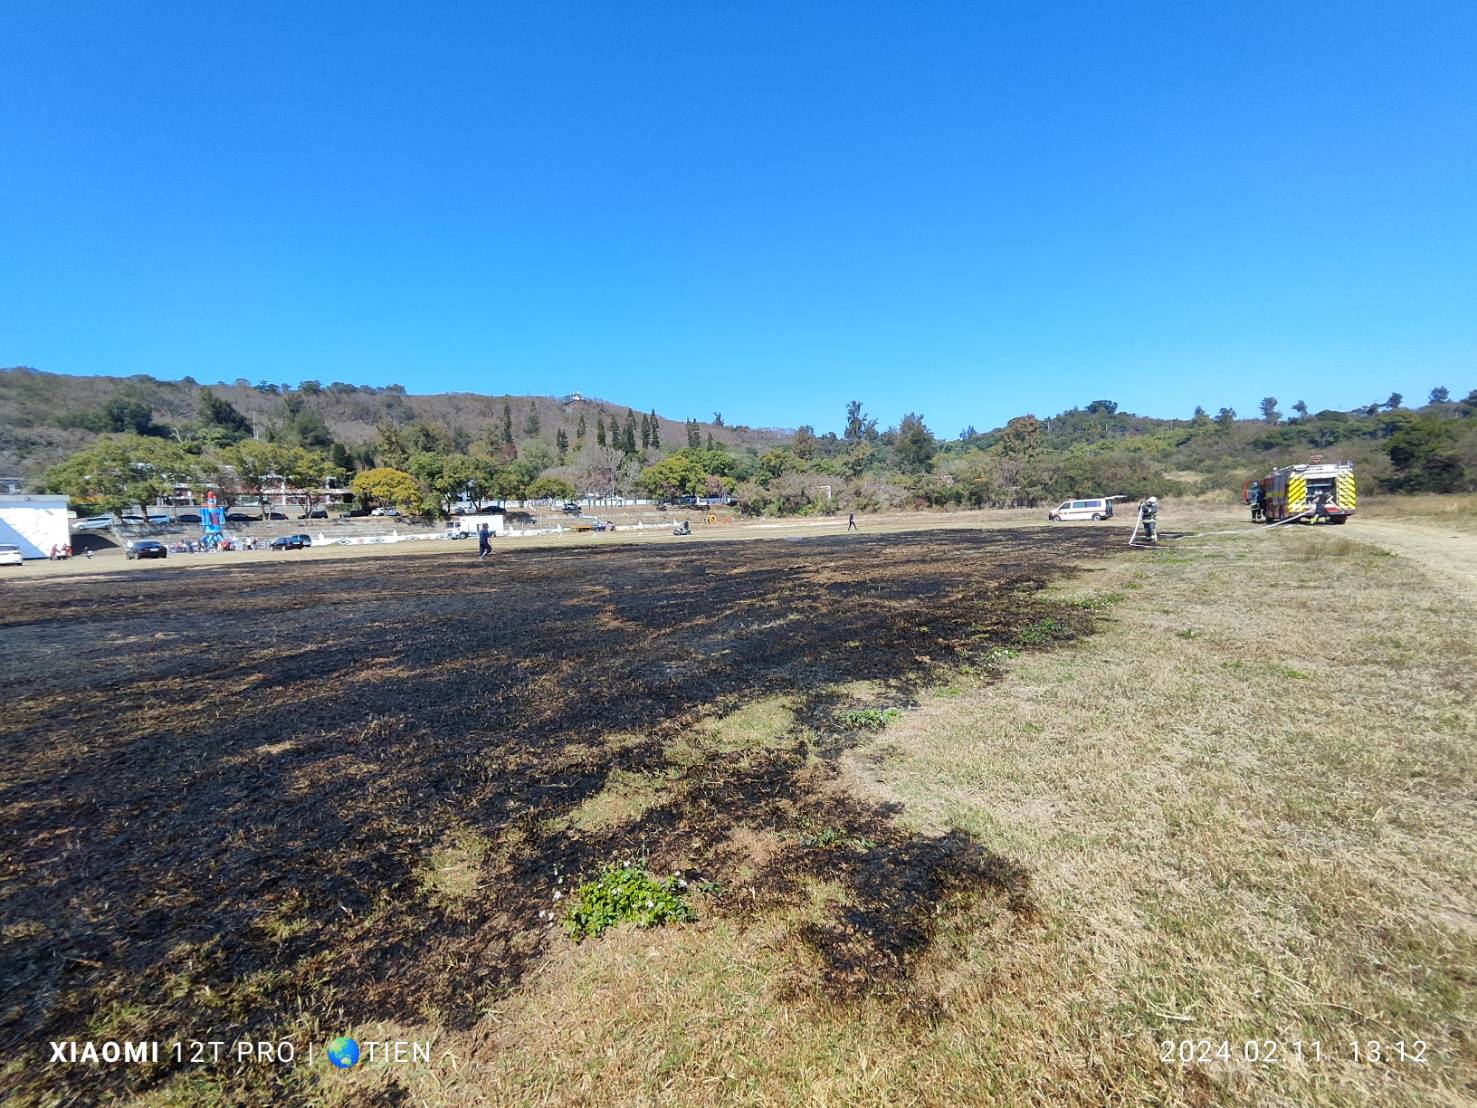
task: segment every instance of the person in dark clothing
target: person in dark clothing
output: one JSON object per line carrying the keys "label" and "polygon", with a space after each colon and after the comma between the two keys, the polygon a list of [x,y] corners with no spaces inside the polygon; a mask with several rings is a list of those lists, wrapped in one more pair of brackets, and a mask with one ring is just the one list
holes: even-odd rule
{"label": "person in dark clothing", "polygon": [[1251,510],[1251,518],[1253,522],[1261,521],[1264,517],[1264,492],[1260,482],[1255,482],[1250,485],[1248,492],[1248,499]]}
{"label": "person in dark clothing", "polygon": [[491,551],[490,540],[490,533],[488,524],[484,522],[478,525],[478,542],[479,552],[478,557],[479,561],[484,560]]}
{"label": "person in dark clothing", "polygon": [[1157,522],[1158,502],[1157,497],[1151,496],[1141,503],[1139,510],[1143,533],[1148,542],[1157,545]]}
{"label": "person in dark clothing", "polygon": [[859,530],[856,523],[855,517],[855,513],[849,513],[848,522],[848,531]]}
{"label": "person in dark clothing", "polygon": [[1314,511],[1315,519],[1321,519],[1325,520],[1329,518],[1328,507],[1330,499],[1328,492],[1319,492],[1315,498]]}

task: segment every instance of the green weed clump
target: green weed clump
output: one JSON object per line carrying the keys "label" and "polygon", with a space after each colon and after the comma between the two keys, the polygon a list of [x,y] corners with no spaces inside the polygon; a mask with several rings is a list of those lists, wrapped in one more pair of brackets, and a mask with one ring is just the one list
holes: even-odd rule
{"label": "green weed clump", "polygon": [[838,827],[827,826],[819,827],[806,822],[803,829],[794,836],[797,842],[803,847],[829,849],[849,847],[862,851],[867,851],[876,847],[876,842],[863,836],[855,836]]}
{"label": "green weed clump", "polygon": [[597,877],[580,885],[564,921],[566,930],[576,941],[598,936],[610,927],[629,922],[645,928],[694,919],[694,912],[684,897],[687,883],[678,873],[658,881],[644,867],[629,863],[607,865]]}
{"label": "green weed clump", "polygon": [[1110,592],[1081,598],[1072,602],[1074,607],[1091,612],[1099,612],[1106,611],[1124,599],[1122,594]]}
{"label": "green weed clump", "polygon": [[900,716],[901,712],[895,708],[875,709],[870,708],[846,711],[840,715],[840,723],[851,729],[880,729]]}
{"label": "green weed clump", "polygon": [[1070,628],[1057,619],[1046,617],[1016,632],[1017,641],[1030,645],[1042,645],[1071,635]]}

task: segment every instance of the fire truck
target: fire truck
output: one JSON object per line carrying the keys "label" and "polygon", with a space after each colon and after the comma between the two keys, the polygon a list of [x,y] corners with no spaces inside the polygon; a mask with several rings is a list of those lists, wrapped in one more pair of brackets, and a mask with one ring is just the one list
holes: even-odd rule
{"label": "fire truck", "polygon": [[1252,502],[1252,486],[1260,485],[1265,522],[1271,524],[1298,519],[1302,522],[1342,524],[1356,511],[1356,487],[1353,464],[1349,462],[1327,463],[1316,454],[1307,464],[1276,468],[1264,479],[1247,483],[1243,494],[1247,502]]}

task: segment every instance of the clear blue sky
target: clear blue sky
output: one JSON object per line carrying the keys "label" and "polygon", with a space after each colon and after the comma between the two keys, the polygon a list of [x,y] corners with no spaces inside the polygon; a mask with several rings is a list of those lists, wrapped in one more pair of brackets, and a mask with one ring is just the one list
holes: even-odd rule
{"label": "clear blue sky", "polygon": [[1187,416],[1196,403],[1250,412],[1263,394],[1338,408],[1443,384],[1462,394],[1477,385],[1477,4],[1460,2],[1314,3],[546,3],[0,0],[0,362],[62,372],[403,384],[412,391],[584,392],[682,417],[722,410],[729,422],[836,429],[852,396],[888,424],[917,409],[941,435],[1107,397],[1146,414]]}

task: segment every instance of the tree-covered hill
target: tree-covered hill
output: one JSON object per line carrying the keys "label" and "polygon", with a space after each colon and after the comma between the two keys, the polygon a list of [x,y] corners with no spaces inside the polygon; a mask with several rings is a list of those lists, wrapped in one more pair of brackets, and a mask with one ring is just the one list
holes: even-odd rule
{"label": "tree-covered hill", "polygon": [[0,476],[18,472],[30,487],[68,493],[81,504],[103,506],[147,502],[184,485],[250,495],[270,480],[305,490],[333,481],[353,483],[361,504],[390,503],[427,514],[444,513],[462,499],[643,493],[656,497],[732,494],[748,514],[778,514],[932,506],[1030,506],[1074,496],[1220,493],[1234,497],[1246,480],[1315,455],[1355,462],[1363,492],[1456,492],[1477,488],[1477,389],[1456,400],[1446,387],[1433,388],[1425,404],[1411,409],[1398,394],[1354,410],[1313,410],[1299,399],[1284,414],[1276,397],[1264,398],[1254,419],[1224,408],[1179,419],[1131,414],[1106,398],[1044,418],[1025,413],[983,434],[968,426],[954,438],[940,438],[919,413],[908,413],[886,428],[856,400],[836,407],[841,433],[726,426],[717,412],[711,422],[682,421],[592,398],[459,394],[415,396],[396,386],[374,388],[340,383],[202,385],[149,378],[71,378],[15,368],[0,372]]}
{"label": "tree-covered hill", "polygon": [[[307,380],[293,385],[239,380],[208,385],[209,394],[237,411],[254,437],[297,436],[297,424],[322,424],[328,435],[312,435],[323,447],[334,441],[353,451],[375,443],[383,427],[407,429],[418,423],[442,428],[458,442],[504,441],[505,424],[510,423],[514,442],[542,441],[553,449],[561,428],[573,440],[581,415],[590,426],[598,415],[624,421],[630,404],[589,398],[577,399],[491,393],[414,395],[397,385],[382,387]],[[190,378],[171,382],[148,377],[68,376],[19,367],[0,370],[0,476],[17,476],[34,485],[47,469],[106,432],[158,433],[183,439],[201,430],[201,384]],[[722,425],[710,419],[698,421],[702,442],[767,447],[788,437],[788,431]],[[679,410],[674,418],[645,405],[647,420],[656,419],[662,442],[685,442],[687,418],[717,413]],[[634,408],[638,421],[644,409]]]}

